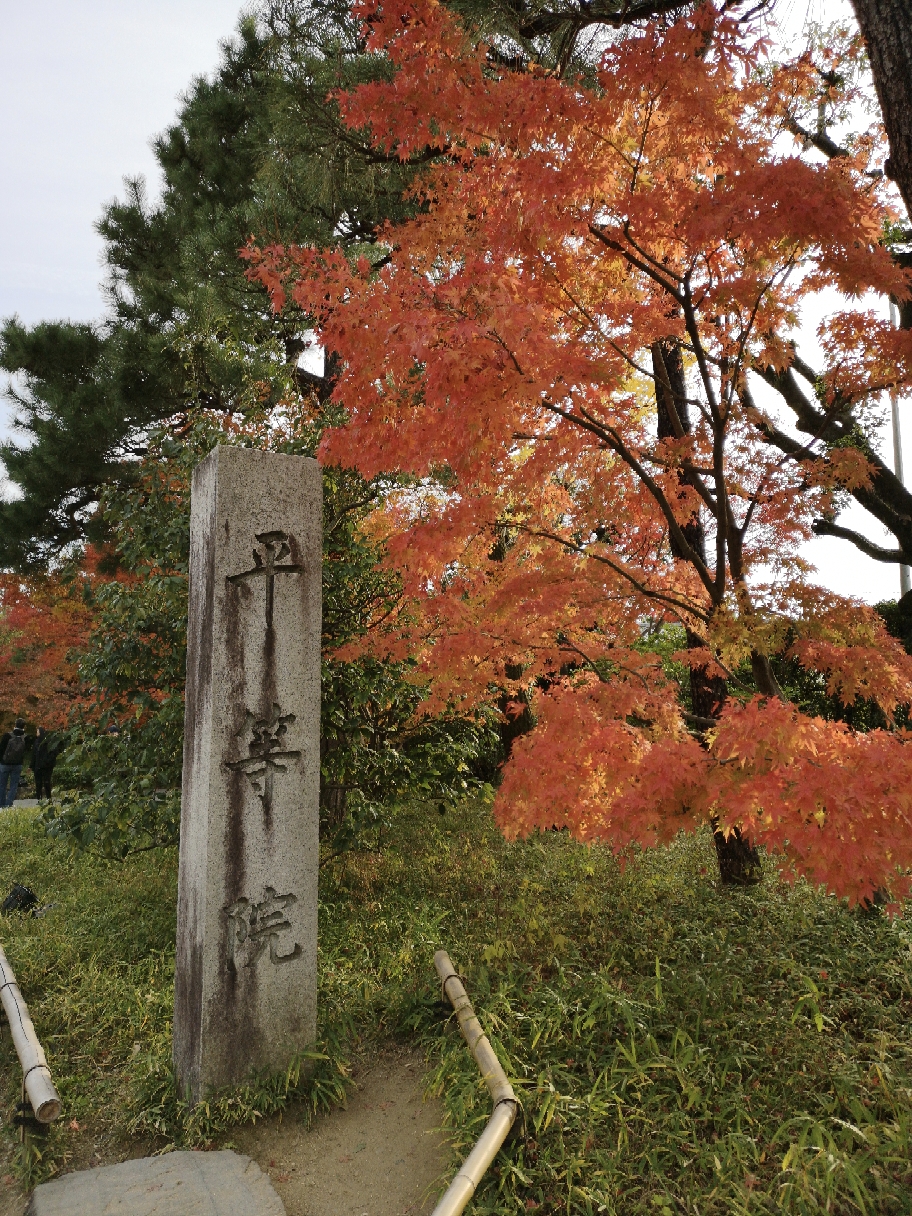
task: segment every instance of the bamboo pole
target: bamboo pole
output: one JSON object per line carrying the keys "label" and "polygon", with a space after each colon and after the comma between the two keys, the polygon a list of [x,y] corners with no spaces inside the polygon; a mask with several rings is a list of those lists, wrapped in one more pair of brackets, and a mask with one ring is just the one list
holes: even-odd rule
{"label": "bamboo pole", "polygon": [[444,994],[454,1009],[460,1029],[481,1072],[494,1104],[494,1108],[486,1128],[434,1210],[431,1216],[459,1216],[471,1199],[478,1184],[508,1135],[518,1111],[519,1103],[495,1052],[484,1033],[466,992],[447,953],[441,949],[434,955],[434,965],[441,980]]}
{"label": "bamboo pole", "polygon": [[14,1044],[22,1067],[24,1088],[38,1121],[42,1123],[50,1123],[58,1117],[61,1111],[61,1100],[53,1083],[44,1052],[35,1032],[28,1010],[2,946],[0,946],[0,999],[9,1024]]}

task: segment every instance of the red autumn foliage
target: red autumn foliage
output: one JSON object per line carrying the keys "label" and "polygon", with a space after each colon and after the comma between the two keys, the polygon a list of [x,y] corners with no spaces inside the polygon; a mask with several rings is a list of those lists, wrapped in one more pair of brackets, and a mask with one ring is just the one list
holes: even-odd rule
{"label": "red autumn foliage", "polygon": [[[856,298],[869,291],[907,298],[909,281],[879,241],[885,221],[894,218],[884,184],[867,172],[877,137],[860,141],[854,154],[817,164],[787,137],[787,106],[812,85],[808,63],[764,71],[765,42],[712,3],[672,25],[656,22],[606,46],[594,85],[503,67],[435,0],[363,8],[369,48],[388,57],[396,71],[339,99],[348,122],[403,159],[437,152],[415,181],[416,217],[386,232],[383,265],[331,251],[277,246],[245,253],[279,309],[290,299],[312,319],[340,369],[335,395],[348,419],[323,439],[322,460],[413,477],[378,522],[405,583],[407,608],[375,645],[419,658],[440,703],[472,704],[539,679],[536,729],[514,746],[495,809],[509,835],[557,824],[614,846],[650,845],[710,817],[778,850],[792,869],[855,901],[886,884],[900,897],[912,887],[912,735],[891,729],[859,735],[840,724],[806,716],[780,698],[768,656],[784,651],[825,676],[841,698],[870,697],[888,716],[912,698],[912,661],[869,609],[816,588],[798,551],[838,490],[866,484],[872,468],[861,450],[804,444],[791,456],[769,441],[779,425],[775,406],[755,390],[794,364],[789,334],[808,294],[829,286]],[[828,317],[816,404],[828,419],[912,378],[912,335],[858,307]],[[691,735],[646,630],[665,621],[688,628],[692,664],[711,662],[728,674],[749,660],[761,697],[730,703],[701,743]],[[675,389],[655,352],[680,351],[689,366],[685,393]],[[654,393],[668,392],[671,431],[657,436]]]}
{"label": "red autumn foliage", "polygon": [[[82,595],[82,578],[64,580],[54,576],[25,577],[7,574],[0,576],[0,720],[6,728],[18,714],[31,723],[55,730],[65,726],[70,712],[80,695],[77,669],[71,658],[74,651],[84,644],[91,628],[92,614]],[[88,564],[93,565],[90,552]]]}

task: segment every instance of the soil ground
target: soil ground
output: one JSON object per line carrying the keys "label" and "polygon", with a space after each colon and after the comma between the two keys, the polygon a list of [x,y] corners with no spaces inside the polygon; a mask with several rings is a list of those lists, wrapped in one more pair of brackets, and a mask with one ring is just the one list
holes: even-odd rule
{"label": "soil ground", "polygon": [[0,1183],[0,1216],[22,1216],[27,1202],[27,1197],[14,1177],[10,1174],[4,1174]]}
{"label": "soil ground", "polygon": [[443,1117],[442,1102],[423,1099],[424,1062],[419,1054],[390,1050],[378,1058],[360,1063],[353,1072],[356,1087],[346,1106],[318,1119],[309,1130],[293,1116],[275,1117],[235,1131],[230,1140],[231,1146],[253,1158],[268,1176],[285,1204],[287,1216],[414,1216],[431,1211],[443,1185],[448,1156],[445,1137],[440,1129]]}

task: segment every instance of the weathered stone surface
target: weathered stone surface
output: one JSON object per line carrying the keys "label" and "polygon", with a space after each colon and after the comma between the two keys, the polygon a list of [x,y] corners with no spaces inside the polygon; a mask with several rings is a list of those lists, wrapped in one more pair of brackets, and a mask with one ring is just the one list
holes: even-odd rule
{"label": "weathered stone surface", "polygon": [[196,1100],[216,1088],[244,1080],[253,1070],[278,1069],[315,1038],[318,834],[321,593],[321,487],[319,467],[314,460],[221,446],[196,468],[192,490],[190,589],[173,1058],[180,1082]]}
{"label": "weathered stone surface", "polygon": [[117,1165],[72,1173],[35,1189],[25,1216],[285,1216],[285,1208],[267,1178],[250,1158],[230,1151],[209,1153],[175,1152],[164,1156],[128,1161]]}

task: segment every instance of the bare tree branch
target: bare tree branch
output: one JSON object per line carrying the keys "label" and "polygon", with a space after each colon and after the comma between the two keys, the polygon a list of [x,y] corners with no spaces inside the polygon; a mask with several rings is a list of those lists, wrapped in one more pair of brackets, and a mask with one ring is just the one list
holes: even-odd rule
{"label": "bare tree branch", "polygon": [[876,544],[856,531],[842,526],[823,518],[814,521],[812,527],[815,535],[837,537],[848,541],[865,554],[875,560],[887,563],[899,563],[912,564],[912,555],[905,553],[900,549],[888,549]]}
{"label": "bare tree branch", "polygon": [[813,146],[831,159],[848,157],[848,150],[840,146],[823,131],[812,132],[804,127],[790,115],[785,117],[785,125],[790,132],[798,137],[807,145]]}

